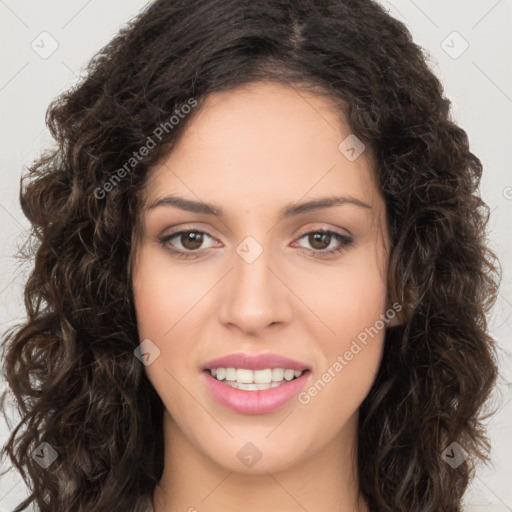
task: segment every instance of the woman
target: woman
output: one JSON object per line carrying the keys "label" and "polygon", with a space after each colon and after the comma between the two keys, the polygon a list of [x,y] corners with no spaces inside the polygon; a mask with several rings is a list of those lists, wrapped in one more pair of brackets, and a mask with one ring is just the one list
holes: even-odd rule
{"label": "woman", "polygon": [[3,449],[22,474],[28,473],[33,494],[15,509],[20,512],[33,502],[42,511],[139,511],[216,510],[431,511],[459,511],[474,462],[486,459],[489,446],[481,421],[484,404],[496,380],[494,341],[487,332],[486,315],[496,298],[499,277],[493,253],[485,246],[486,207],[477,194],[483,165],[469,150],[467,134],[449,118],[449,101],[406,28],[372,0],[330,1],[159,0],[151,4],[90,62],[85,80],[51,104],[47,121],[59,147],[33,164],[21,191],[20,201],[38,242],[33,271],[25,288],[28,321],[12,330],[5,339],[5,376],[24,416]]}

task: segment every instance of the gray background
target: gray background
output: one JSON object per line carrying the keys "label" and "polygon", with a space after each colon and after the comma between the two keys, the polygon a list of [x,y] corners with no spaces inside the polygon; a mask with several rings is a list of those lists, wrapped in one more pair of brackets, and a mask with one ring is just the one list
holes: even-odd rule
{"label": "gray background", "polygon": [[[468,133],[472,150],[484,163],[481,195],[492,210],[489,226],[489,239],[503,266],[503,278],[500,296],[490,319],[491,333],[499,342],[501,372],[494,402],[500,411],[488,422],[493,445],[492,465],[478,467],[475,480],[466,496],[466,511],[512,511],[512,489],[509,480],[512,469],[512,450],[509,438],[512,414],[512,370],[510,344],[512,297],[510,272],[512,248],[512,178],[508,155],[512,137],[512,61],[511,56],[512,0],[414,0],[380,1],[389,12],[408,26],[416,42],[427,50],[432,68],[444,84],[447,97],[453,101],[453,117]],[[142,0],[107,1],[91,0],[59,0],[43,2],[34,0],[0,0],[0,31],[1,45],[0,74],[0,137],[3,145],[0,154],[1,181],[0,196],[0,317],[1,331],[23,318],[22,288],[28,269],[20,266],[13,254],[26,235],[29,226],[18,205],[19,179],[25,165],[36,157],[39,150],[51,141],[43,119],[50,100],[73,84],[92,55],[111,39],[120,27],[147,3]],[[13,471],[0,480],[0,512],[9,512],[26,496],[26,489],[19,475]],[[0,418],[0,444],[4,444],[10,429]]]}

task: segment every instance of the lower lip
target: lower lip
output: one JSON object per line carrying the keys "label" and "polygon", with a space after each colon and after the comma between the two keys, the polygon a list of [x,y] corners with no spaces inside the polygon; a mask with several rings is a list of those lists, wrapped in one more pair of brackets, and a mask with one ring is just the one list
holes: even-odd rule
{"label": "lower lip", "polygon": [[239,413],[246,414],[262,414],[272,412],[278,409],[288,402],[299,393],[304,386],[309,377],[310,371],[303,372],[301,376],[290,381],[286,381],[276,387],[265,390],[252,391],[236,389],[218,380],[212,376],[209,370],[203,372],[206,379],[206,384],[212,396],[217,402],[226,407]]}

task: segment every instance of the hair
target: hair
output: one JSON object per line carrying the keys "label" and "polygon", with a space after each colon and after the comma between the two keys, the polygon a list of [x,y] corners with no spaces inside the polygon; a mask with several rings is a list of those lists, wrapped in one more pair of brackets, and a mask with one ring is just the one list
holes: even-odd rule
{"label": "hair", "polygon": [[[414,43],[408,29],[373,0],[158,0],[150,4],[91,59],[80,82],[50,103],[45,120],[57,145],[39,156],[20,180],[20,205],[32,228],[21,254],[32,265],[23,293],[27,319],[4,334],[4,374],[21,418],[3,449],[32,492],[14,511],[19,512],[34,502],[41,512],[135,511],[153,492],[163,472],[163,404],[134,353],[139,343],[132,290],[133,256],[140,233],[139,214],[148,171],[169,153],[210,92],[230,91],[251,82],[271,81],[330,98],[349,123],[350,129],[375,155],[377,183],[385,200],[390,237],[388,297],[404,305],[398,326],[386,328],[382,362],[374,384],[359,410],[358,471],[360,489],[372,511],[398,512],[458,512],[476,462],[489,460],[490,444],[481,419],[497,376],[495,340],[488,333],[486,315],[496,301],[500,276],[498,260],[487,244],[486,229],[490,210],[477,193],[483,166],[469,148],[467,133],[451,119],[450,105],[423,49]],[[454,441],[468,453],[465,462],[455,469],[444,461],[441,453]],[[44,441],[59,454],[49,468],[43,469],[31,454]]]}

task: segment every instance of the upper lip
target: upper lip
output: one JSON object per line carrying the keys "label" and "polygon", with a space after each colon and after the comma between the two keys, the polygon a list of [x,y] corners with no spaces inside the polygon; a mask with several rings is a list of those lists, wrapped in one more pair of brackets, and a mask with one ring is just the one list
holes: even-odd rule
{"label": "upper lip", "polygon": [[251,355],[242,353],[237,353],[228,355],[209,361],[203,365],[202,370],[208,370],[220,368],[241,368],[253,370],[272,369],[277,368],[290,369],[302,371],[311,369],[307,364],[276,354],[268,353],[255,355]]}

